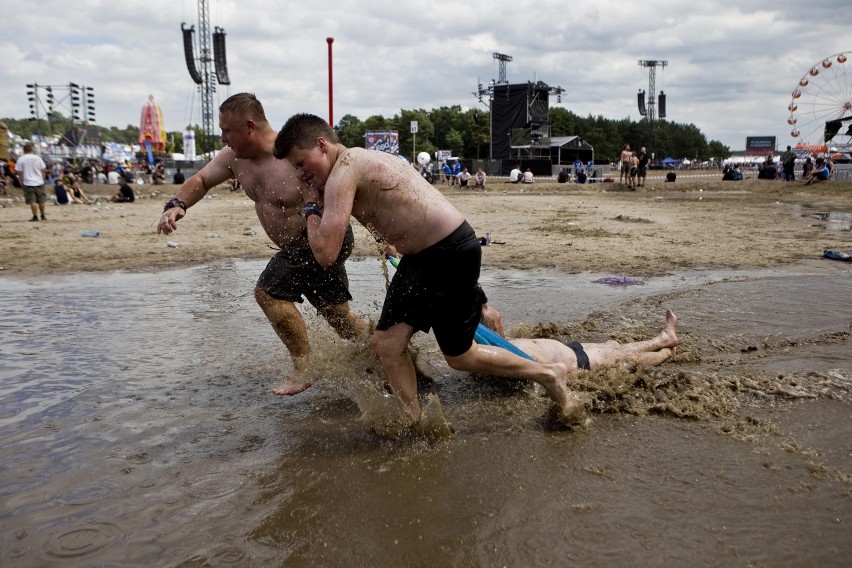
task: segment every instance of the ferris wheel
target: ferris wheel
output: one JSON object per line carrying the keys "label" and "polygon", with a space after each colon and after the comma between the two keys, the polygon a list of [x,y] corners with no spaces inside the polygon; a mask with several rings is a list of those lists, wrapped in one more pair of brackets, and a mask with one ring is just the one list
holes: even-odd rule
{"label": "ferris wheel", "polygon": [[790,135],[797,140],[797,147],[816,152],[852,149],[852,73],[849,68],[852,62],[847,65],[847,56],[841,52],[827,57],[813,65],[801,78],[792,93],[792,99],[787,108],[790,113],[787,122],[791,128]]}

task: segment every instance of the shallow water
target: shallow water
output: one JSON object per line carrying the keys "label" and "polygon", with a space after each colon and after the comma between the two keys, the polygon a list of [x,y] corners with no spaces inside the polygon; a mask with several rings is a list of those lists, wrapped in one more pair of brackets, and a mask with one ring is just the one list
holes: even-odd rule
{"label": "shallow water", "polygon": [[[233,262],[154,274],[80,274],[62,278],[0,279],[3,314],[0,341],[0,566],[170,566],[551,565],[848,565],[852,511],[852,289],[847,265],[824,260],[792,270],[700,272],[646,279],[645,286],[608,286],[591,282],[605,275],[485,270],[482,284],[515,333],[592,341],[645,339],[659,328],[666,306],[678,312],[682,344],[675,359],[649,371],[624,367],[582,376],[571,385],[589,399],[591,425],[573,432],[557,428],[547,419],[548,403],[535,388],[520,382],[466,376],[450,371],[421,338],[422,353],[443,377],[421,386],[422,394],[436,395],[456,435],[442,439],[378,437],[367,428],[383,408],[369,351],[339,340],[307,310],[322,383],[300,395],[282,400],[268,393],[291,369],[289,359],[250,294],[263,262]],[[376,261],[349,262],[355,309],[374,318],[379,312],[385,277]]]}

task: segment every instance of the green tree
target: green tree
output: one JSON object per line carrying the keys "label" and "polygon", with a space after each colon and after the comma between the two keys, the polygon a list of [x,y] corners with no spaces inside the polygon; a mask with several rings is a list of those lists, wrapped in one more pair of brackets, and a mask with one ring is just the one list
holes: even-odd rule
{"label": "green tree", "polygon": [[364,124],[358,118],[348,113],[341,118],[337,126],[336,131],[342,144],[348,147],[362,147],[364,142],[364,137],[365,129]]}
{"label": "green tree", "polygon": [[715,158],[715,160],[720,162],[730,157],[731,156],[731,152],[729,147],[716,140],[711,140],[708,144],[708,153],[710,158]]}

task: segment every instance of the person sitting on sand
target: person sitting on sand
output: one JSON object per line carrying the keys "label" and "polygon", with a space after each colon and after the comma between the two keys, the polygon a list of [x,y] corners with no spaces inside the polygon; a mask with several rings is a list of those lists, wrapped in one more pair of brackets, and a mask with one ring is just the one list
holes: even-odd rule
{"label": "person sitting on sand", "polygon": [[822,181],[827,181],[830,176],[830,169],[826,161],[822,158],[817,158],[814,169],[810,173],[805,184],[808,185]]}
{"label": "person sitting on sand", "polygon": [[69,197],[72,203],[87,204],[93,203],[92,201],[84,192],[81,185],[80,178],[75,178],[72,182],[69,191]]}
{"label": "person sitting on sand", "polygon": [[119,191],[114,194],[111,199],[114,202],[126,203],[135,201],[135,195],[132,188],[125,177],[120,180]]}
{"label": "person sitting on sand", "polygon": [[474,187],[481,187],[484,191],[487,176],[483,169],[479,167],[474,177],[475,180]]}

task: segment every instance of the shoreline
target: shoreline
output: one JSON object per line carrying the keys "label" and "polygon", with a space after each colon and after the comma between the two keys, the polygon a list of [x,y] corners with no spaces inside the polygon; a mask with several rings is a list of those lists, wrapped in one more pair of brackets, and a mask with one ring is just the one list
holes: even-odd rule
{"label": "shoreline", "polygon": [[[852,182],[831,181],[809,186],[765,180],[721,181],[721,175],[694,177],[680,174],[676,183],[658,182],[649,177],[645,187],[631,192],[616,182],[581,185],[544,182],[523,186],[497,181],[488,184],[486,192],[436,185],[465,215],[476,231],[506,243],[484,247],[482,266],[516,269],[548,268],[571,274],[587,271],[644,277],[667,275],[693,269],[739,269],[775,267],[820,258],[824,249],[852,251],[852,230],[824,219],[831,212],[852,216]],[[276,251],[257,220],[253,204],[242,191],[232,192],[226,185],[211,189],[206,198],[191,208],[176,232],[166,237],[155,232],[164,202],[177,190],[178,185],[134,186],[139,199],[130,205],[106,202],[114,186],[88,185],[83,190],[91,197],[100,196],[98,205],[48,205],[46,222],[29,222],[30,213],[20,190],[12,189],[8,197],[0,195],[0,276],[66,275],[81,272],[145,272],[200,265],[223,259],[268,260]],[[352,257],[378,256],[378,249],[366,230],[353,220],[356,238]],[[101,237],[81,237],[82,230],[100,230]]]}

